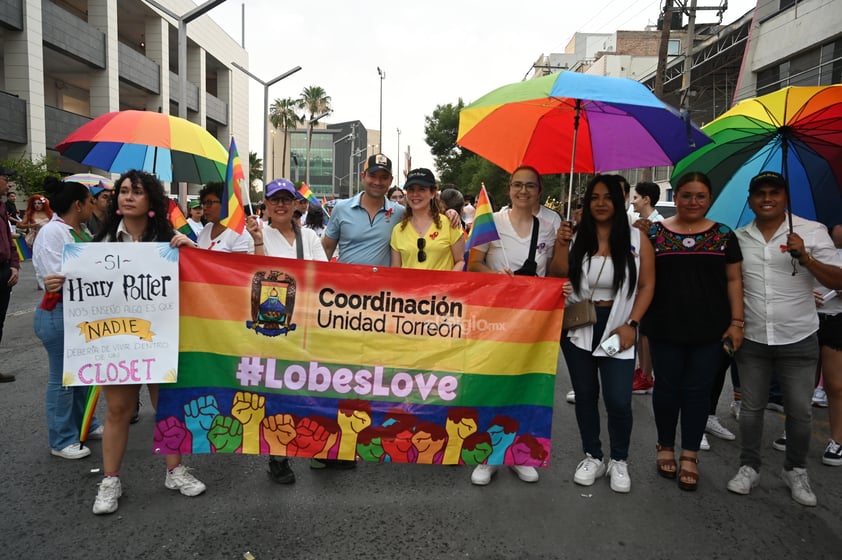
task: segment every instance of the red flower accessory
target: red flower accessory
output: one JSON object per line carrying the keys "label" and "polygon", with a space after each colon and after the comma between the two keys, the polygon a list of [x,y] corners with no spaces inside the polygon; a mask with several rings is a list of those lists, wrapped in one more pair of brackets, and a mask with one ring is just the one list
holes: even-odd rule
{"label": "red flower accessory", "polygon": [[783,253],[787,252],[787,245],[783,244],[781,245],[780,246],[780,251]]}
{"label": "red flower accessory", "polygon": [[428,236],[432,239],[430,240],[434,240],[438,237],[439,233],[440,232],[436,231],[432,233]]}
{"label": "red flower accessory", "polygon": [[391,217],[394,210],[393,208],[390,208],[386,210],[385,214],[385,218],[386,222],[389,222]]}

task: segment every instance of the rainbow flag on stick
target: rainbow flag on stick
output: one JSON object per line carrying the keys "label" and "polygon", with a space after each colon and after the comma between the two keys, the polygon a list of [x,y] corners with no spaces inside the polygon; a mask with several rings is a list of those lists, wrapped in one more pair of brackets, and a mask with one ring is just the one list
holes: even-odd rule
{"label": "rainbow flag on stick", "polygon": [[319,206],[323,205],[311,190],[306,183],[302,183],[302,185],[299,189],[298,192],[305,198],[310,202]]}
{"label": "rainbow flag on stick", "polygon": [[89,387],[85,408],[83,415],[82,423],[80,427],[80,443],[86,442],[91,424],[94,416],[97,403],[101,390],[100,384]]}
{"label": "rainbow flag on stick", "polygon": [[229,155],[222,198],[222,206],[220,218],[220,224],[242,235],[246,222],[246,216],[243,206],[242,192],[246,181],[240,157],[238,153],[234,137],[230,138]]}
{"label": "rainbow flag on stick", "polygon": [[184,234],[194,241],[196,241],[197,237],[190,226],[187,222],[186,218],[178,205],[174,200],[170,199],[169,205],[168,216],[169,220],[173,227],[175,229],[179,232]]}
{"label": "rainbow flag on stick", "polygon": [[493,219],[493,210],[489,201],[484,184],[478,196],[474,221],[465,247],[466,255],[465,263],[468,268],[471,249],[477,246],[501,239],[500,238]]}
{"label": "rainbow flag on stick", "polygon": [[19,259],[19,261],[27,260],[32,258],[32,254],[31,250],[25,241],[25,240],[22,234],[20,237],[14,239]]}

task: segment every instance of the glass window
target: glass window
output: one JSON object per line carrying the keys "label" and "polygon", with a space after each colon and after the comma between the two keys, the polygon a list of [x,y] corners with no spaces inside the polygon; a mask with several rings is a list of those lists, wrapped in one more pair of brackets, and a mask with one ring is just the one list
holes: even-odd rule
{"label": "glass window", "polygon": [[677,39],[671,39],[668,41],[668,45],[667,56],[678,56],[681,52],[681,41]]}

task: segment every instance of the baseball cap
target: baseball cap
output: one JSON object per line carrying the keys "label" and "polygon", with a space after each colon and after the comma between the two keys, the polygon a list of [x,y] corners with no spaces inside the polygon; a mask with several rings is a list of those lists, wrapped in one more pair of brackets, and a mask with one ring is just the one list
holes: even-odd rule
{"label": "baseball cap", "polygon": [[366,172],[380,170],[384,170],[391,174],[392,174],[392,163],[389,158],[382,154],[378,153],[371,156],[367,159],[365,170]]}
{"label": "baseball cap", "polygon": [[412,185],[420,185],[424,187],[432,187],[436,185],[435,177],[431,170],[424,168],[417,168],[412,170],[408,173],[404,188],[408,187]]}
{"label": "baseball cap", "polygon": [[102,192],[106,190],[113,191],[113,187],[102,181],[100,181],[97,186],[90,186],[89,189],[92,195],[92,196],[96,197]]}
{"label": "baseball cap", "polygon": [[192,209],[201,207],[201,203],[199,199],[195,199],[188,202],[188,209]]}
{"label": "baseball cap", "polygon": [[267,199],[282,192],[287,192],[295,198],[297,198],[297,192],[292,182],[287,179],[279,179],[271,182],[265,186],[264,195]]}
{"label": "baseball cap", "polygon": [[749,193],[753,192],[761,186],[767,184],[771,184],[786,189],[788,188],[788,184],[785,178],[779,173],[772,171],[763,171],[752,178],[749,187]]}
{"label": "baseball cap", "polygon": [[16,171],[12,169],[0,166],[0,175],[6,176],[7,177],[11,177],[15,175],[16,175]]}

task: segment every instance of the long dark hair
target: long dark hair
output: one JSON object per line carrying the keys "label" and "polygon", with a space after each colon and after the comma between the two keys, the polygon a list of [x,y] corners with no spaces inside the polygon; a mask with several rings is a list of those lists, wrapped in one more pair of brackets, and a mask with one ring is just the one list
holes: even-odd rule
{"label": "long dark hair", "polygon": [[613,288],[618,291],[628,272],[629,282],[628,295],[632,296],[636,283],[637,271],[631,245],[631,234],[625,207],[625,199],[623,187],[617,175],[596,175],[589,183],[585,193],[581,221],[578,227],[575,241],[569,255],[569,278],[576,292],[580,293],[582,273],[582,264],[587,256],[588,260],[598,252],[599,246],[596,227],[590,208],[590,202],[595,186],[600,183],[606,185],[614,209],[609,240],[614,269]]}
{"label": "long dark hair", "polygon": [[130,180],[132,187],[140,186],[145,192],[149,201],[150,211],[154,212],[154,216],[149,217],[145,230],[140,241],[149,241],[165,242],[170,241],[175,235],[173,227],[168,218],[169,200],[164,191],[163,185],[153,174],[138,170],[131,170],[124,173],[115,184],[115,193],[110,202],[103,227],[93,241],[116,240],[116,235],[122,216],[117,213],[120,189],[126,179]]}
{"label": "long dark hair", "polygon": [[44,189],[50,196],[51,203],[52,207],[59,216],[64,216],[71,209],[73,202],[79,201],[86,204],[91,195],[87,187],[77,182],[62,182],[57,178],[49,175],[44,182]]}

